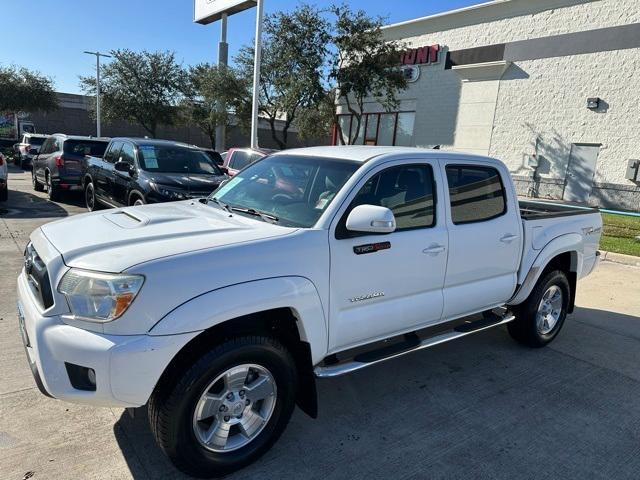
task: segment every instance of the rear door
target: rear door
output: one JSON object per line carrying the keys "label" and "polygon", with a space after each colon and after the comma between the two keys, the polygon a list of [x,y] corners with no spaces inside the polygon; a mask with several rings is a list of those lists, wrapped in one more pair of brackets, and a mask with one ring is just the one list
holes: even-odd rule
{"label": "rear door", "polygon": [[444,289],[444,308],[443,319],[450,319],[501,305],[511,297],[515,290],[522,246],[522,227],[519,215],[517,198],[513,189],[504,187],[508,184],[508,170],[499,164],[479,165],[477,161],[442,160],[441,164],[442,174],[446,181],[447,222],[449,231],[449,254]]}
{"label": "rear door", "polygon": [[[329,349],[333,352],[420,328],[440,321],[443,305],[442,291],[446,266],[448,237],[444,205],[436,200],[443,197],[437,162],[417,160],[413,162],[395,162],[379,166],[360,182],[351,199],[337,216],[330,232],[330,306]],[[397,230],[388,235],[349,233],[345,227],[347,216],[355,206],[364,204],[384,206],[392,210],[396,218]]]}

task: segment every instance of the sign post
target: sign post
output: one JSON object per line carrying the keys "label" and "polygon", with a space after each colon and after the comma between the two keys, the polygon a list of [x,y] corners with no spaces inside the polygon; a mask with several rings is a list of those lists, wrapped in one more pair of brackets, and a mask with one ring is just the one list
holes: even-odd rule
{"label": "sign post", "polygon": [[[228,46],[226,42],[226,36],[227,30],[226,26],[227,16],[235,14],[253,7],[257,6],[256,32],[254,64],[253,93],[251,140],[251,148],[258,148],[258,125],[259,89],[261,54],[261,48],[262,44],[261,39],[263,16],[263,0],[194,0],[194,22],[205,25],[222,19],[221,37],[219,57],[219,64],[223,64],[221,60],[226,60]],[[218,138],[220,135],[218,130],[216,134],[216,149],[220,144]],[[222,138],[222,144],[224,147],[224,138]]]}
{"label": "sign post", "polygon": [[251,149],[257,149],[259,145],[258,138],[259,108],[260,68],[261,70],[261,52],[262,44],[261,40],[262,34],[263,12],[263,0],[257,0],[257,10],[256,25],[255,44],[254,67],[253,88],[252,111],[251,142]]}

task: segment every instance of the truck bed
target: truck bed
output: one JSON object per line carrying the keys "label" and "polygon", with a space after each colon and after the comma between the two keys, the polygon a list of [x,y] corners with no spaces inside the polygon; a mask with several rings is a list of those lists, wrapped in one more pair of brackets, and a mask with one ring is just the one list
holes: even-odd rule
{"label": "truck bed", "polygon": [[561,217],[594,213],[599,213],[597,208],[579,207],[568,205],[564,205],[539,201],[519,201],[520,215],[523,220],[535,220]]}

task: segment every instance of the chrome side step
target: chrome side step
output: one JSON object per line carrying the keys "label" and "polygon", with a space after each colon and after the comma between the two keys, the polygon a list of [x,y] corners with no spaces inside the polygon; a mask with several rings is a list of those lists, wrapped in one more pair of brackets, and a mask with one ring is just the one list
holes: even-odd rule
{"label": "chrome side step", "polygon": [[319,378],[328,378],[340,376],[349,373],[410,353],[428,348],[460,338],[478,332],[506,324],[516,319],[515,316],[508,311],[504,316],[500,317],[496,316],[496,320],[492,322],[487,322],[486,319],[468,324],[469,327],[473,327],[473,323],[477,324],[477,328],[457,327],[451,330],[422,340],[409,348],[391,353],[386,356],[368,361],[359,361],[355,358],[349,361],[338,363],[334,365],[320,366],[315,367],[314,372],[315,376]]}

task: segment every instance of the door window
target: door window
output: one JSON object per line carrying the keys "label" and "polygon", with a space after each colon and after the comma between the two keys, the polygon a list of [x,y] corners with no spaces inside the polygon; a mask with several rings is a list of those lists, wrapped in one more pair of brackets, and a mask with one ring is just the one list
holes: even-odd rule
{"label": "door window", "polygon": [[41,149],[40,153],[45,154],[47,154],[53,152],[53,145],[55,145],[55,140],[54,138],[50,138],[45,141],[45,142]]}
{"label": "door window", "polygon": [[135,162],[135,157],[134,148],[132,144],[128,143],[124,143],[121,151],[119,160],[128,163],[133,166]]}
{"label": "door window", "polygon": [[432,167],[428,165],[419,165],[415,164],[389,168],[373,176],[360,190],[343,216],[337,232],[337,238],[344,238],[358,235],[345,230],[346,219],[351,210],[357,206],[367,204],[389,208],[394,214],[396,221],[396,231],[433,227],[436,221],[435,216],[435,185]]}
{"label": "door window", "polygon": [[124,142],[112,142],[110,146],[107,151],[103,157],[104,161],[111,163],[115,163],[119,157],[120,152]]}
{"label": "door window", "polygon": [[452,220],[454,224],[461,224],[485,221],[503,215],[506,211],[506,196],[499,173],[495,168],[464,165],[448,165],[446,169],[451,207]]}
{"label": "door window", "polygon": [[232,156],[229,167],[236,170],[240,170],[250,163],[249,153],[242,151],[235,151]]}

